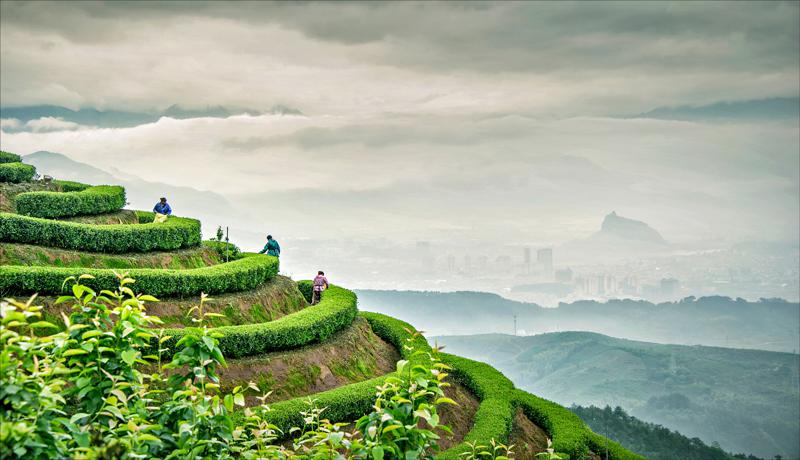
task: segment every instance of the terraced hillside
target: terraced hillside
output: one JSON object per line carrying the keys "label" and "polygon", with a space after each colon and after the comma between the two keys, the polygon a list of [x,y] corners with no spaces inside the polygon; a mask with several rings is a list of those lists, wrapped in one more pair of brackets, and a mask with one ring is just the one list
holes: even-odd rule
{"label": "terraced hillside", "polygon": [[[84,184],[34,181],[35,169],[22,163],[14,154],[2,153],[0,160],[0,296],[22,298],[38,292],[45,319],[64,328],[64,313],[69,306],[58,299],[70,287],[63,280],[86,273],[93,276],[81,281],[96,292],[118,289],[118,272],[125,272],[137,281],[125,287],[160,298],[147,311],[160,317],[167,323],[162,347],[168,357],[182,338],[191,333],[189,315],[203,293],[214,298],[203,304],[205,311],[215,313],[211,326],[228,366],[220,370],[222,392],[252,382],[272,390],[268,420],[289,437],[291,427],[302,426],[309,395],[332,422],[351,423],[372,410],[377,388],[397,373],[398,360],[419,360],[405,344],[411,340],[415,350],[433,353],[428,343],[405,322],[380,314],[359,312],[355,293],[332,285],[318,305],[309,305],[312,287],[309,281],[296,282],[279,274],[279,259],[266,255],[242,253],[224,243],[202,241],[199,221],[184,217],[171,217],[164,223],[153,223],[153,213],[125,210],[124,189],[112,185],[92,186]],[[547,447],[547,438],[552,439],[554,448],[574,459],[594,458],[635,459],[643,458],[592,432],[576,415],[561,406],[515,388],[511,381],[487,364],[437,352],[443,362],[452,368],[446,395],[459,404],[442,408],[442,421],[452,427],[452,436],[441,432],[443,450],[436,458],[455,459],[471,448],[469,443],[514,442],[517,458],[532,458]],[[245,404],[254,406],[259,401],[249,396]]]}

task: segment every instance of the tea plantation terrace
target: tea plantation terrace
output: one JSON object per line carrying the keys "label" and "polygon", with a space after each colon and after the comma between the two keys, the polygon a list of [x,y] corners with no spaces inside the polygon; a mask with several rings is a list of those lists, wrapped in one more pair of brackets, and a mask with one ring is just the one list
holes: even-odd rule
{"label": "tea plantation terrace", "polygon": [[[332,285],[318,305],[310,306],[312,282],[291,280],[279,275],[279,259],[267,255],[240,253],[236,247],[218,242],[203,242],[198,220],[172,216],[164,223],[153,223],[153,213],[135,211],[135,222],[110,223],[125,213],[125,189],[112,185],[93,186],[56,180],[45,183],[33,180],[36,170],[13,154],[1,152],[0,161],[0,247],[0,295],[22,298],[38,292],[51,322],[57,322],[64,307],[56,298],[71,291],[65,278],[90,274],[82,283],[97,291],[118,288],[117,271],[123,271],[136,280],[129,288],[161,299],[153,308],[165,320],[168,339],[162,346],[169,351],[191,324],[180,320],[203,293],[215,295],[208,307],[223,317],[214,327],[229,368],[221,370],[223,388],[249,380],[269,382],[275,390],[268,419],[287,434],[290,427],[303,425],[300,412],[307,409],[306,398],[311,395],[331,421],[351,422],[371,411],[377,388],[395,372],[391,361],[401,358],[413,363],[421,357],[408,353],[407,340],[414,340],[417,349],[431,351],[429,344],[409,324],[384,315],[358,311],[356,294],[342,287]],[[551,438],[555,449],[574,459],[596,458],[597,452],[617,460],[644,458],[592,432],[580,419],[566,408],[515,388],[507,378],[487,364],[441,353],[442,361],[452,367],[450,378],[453,390],[474,403],[453,408],[449,416],[459,425],[437,458],[457,460],[473,441],[487,446],[491,440],[506,443],[527,433],[517,421],[521,416]],[[531,446],[531,455],[547,447],[541,443]]]}

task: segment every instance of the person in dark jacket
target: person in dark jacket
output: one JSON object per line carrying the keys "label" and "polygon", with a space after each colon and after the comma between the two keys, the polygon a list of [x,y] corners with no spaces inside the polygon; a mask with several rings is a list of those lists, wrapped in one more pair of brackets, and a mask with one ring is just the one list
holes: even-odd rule
{"label": "person in dark jacket", "polygon": [[153,211],[156,213],[164,215],[172,215],[172,210],[165,197],[161,197],[159,202],[154,206]]}
{"label": "person in dark jacket", "polygon": [[263,249],[258,254],[262,254],[266,252],[266,254],[271,256],[280,257],[281,250],[279,244],[271,235],[267,235],[267,242]]}

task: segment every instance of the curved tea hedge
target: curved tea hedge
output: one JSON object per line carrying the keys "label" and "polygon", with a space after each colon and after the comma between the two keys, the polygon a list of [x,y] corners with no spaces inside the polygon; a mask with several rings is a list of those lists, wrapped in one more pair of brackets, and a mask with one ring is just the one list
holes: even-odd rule
{"label": "curved tea hedge", "polygon": [[19,155],[8,152],[2,151],[0,151],[0,164],[7,163],[14,163],[21,162],[21,158]]}
{"label": "curved tea hedge", "polygon": [[[29,192],[18,194],[15,198],[16,213],[27,216],[45,218],[55,218],[82,215],[94,215],[114,212],[123,208],[126,203],[125,189],[120,186],[101,185],[93,186],[77,191],[54,192],[46,191]],[[66,183],[61,186],[67,189],[73,189],[75,183]]]}
{"label": "curved tea hedge", "polygon": [[[370,411],[377,394],[376,387],[382,385],[389,376],[394,375],[391,373],[386,375],[360,382],[343,386],[330,390],[310,395],[316,402],[317,406],[326,408],[324,413],[325,417],[333,421],[345,421],[352,422]],[[359,316],[366,318],[376,335],[390,343],[398,349],[402,358],[413,362],[417,357],[411,356],[405,347],[406,342],[414,328],[405,322],[381,314],[373,313],[359,312]],[[267,419],[283,431],[284,435],[288,436],[291,427],[303,426],[302,416],[299,412],[308,410],[307,396],[278,402],[270,404],[270,410],[266,415]],[[415,339],[415,349],[420,350],[430,350],[430,346],[421,335]],[[324,296],[320,305],[325,302]]]}
{"label": "curved tea hedge", "polygon": [[[264,323],[218,327],[213,330],[220,334],[219,345],[225,357],[236,358],[295,348],[323,341],[351,324],[357,315],[357,297],[352,291],[336,286],[330,286],[320,303],[275,320]],[[172,337],[165,348],[171,349],[184,334],[186,329],[169,329],[164,333]],[[300,286],[310,286],[310,281],[301,282]],[[243,260],[252,259],[256,256],[243,258]],[[258,256],[269,257],[278,261],[273,256]]]}
{"label": "curved tea hedge", "polygon": [[589,428],[578,416],[562,406],[514,388],[513,383],[490,365],[460,357],[442,353],[442,361],[452,367],[451,375],[476,395],[481,401],[479,408],[475,415],[474,425],[461,444],[446,451],[437,457],[445,460],[458,459],[461,453],[470,450],[466,443],[471,442],[486,445],[493,439],[506,443],[513,427],[513,420],[516,409],[520,407],[528,418],[546,431],[553,441],[555,451],[568,454],[570,459],[586,459],[591,449],[596,453],[605,453],[606,441],[610,460],[646,460],[642,456],[632,453],[618,444],[592,432]]}
{"label": "curved tea hedge", "polygon": [[[109,225],[97,225],[57,221],[8,213],[0,213],[0,242],[32,244],[67,249],[111,253],[144,252],[159,250],[171,250],[199,246],[201,242],[201,233],[200,222],[194,219],[171,216],[165,223],[152,223],[153,214],[149,213],[150,223]],[[140,214],[140,222],[145,218]]]}
{"label": "curved tea hedge", "polygon": [[[553,441],[556,451],[569,454],[572,460],[585,459],[589,451],[604,452],[607,439],[594,433],[575,414],[563,407],[514,388],[513,383],[501,373],[487,364],[440,352],[441,361],[453,368],[450,375],[482,401],[475,415],[473,427],[462,443],[437,455],[437,459],[457,459],[468,447],[465,442],[475,442],[486,446],[492,439],[506,443],[512,430],[514,414],[517,408],[521,408],[530,419],[546,430]],[[370,411],[376,396],[376,387],[382,385],[391,374],[310,395],[319,407],[325,407],[325,417],[333,421],[353,421]],[[414,360],[403,345],[414,329],[409,324],[391,317],[375,313],[359,312],[359,316],[366,318],[377,335],[398,348],[403,358]],[[308,409],[306,396],[271,404],[267,418],[288,436],[290,427],[303,425],[300,412]],[[613,441],[608,440],[609,458],[615,460],[646,460],[642,456],[632,453]],[[416,339],[416,350],[431,350],[423,336]]]}
{"label": "curved tea hedge", "polygon": [[[277,275],[279,268],[279,260],[275,257],[257,254],[253,254],[238,260],[206,267],[180,270],[170,269],[133,269],[126,272],[137,281],[132,287],[135,291],[161,297],[197,296],[201,293],[211,294],[241,291],[253,289]],[[64,292],[62,288],[65,278],[82,274],[90,274],[96,278],[84,280],[84,284],[99,292],[104,289],[113,290],[119,286],[119,280],[112,269],[73,268],[38,266],[0,266],[0,292],[4,293],[23,294],[36,293],[48,295],[57,295]]]}
{"label": "curved tea hedge", "polygon": [[36,172],[36,168],[32,165],[24,164],[20,162],[5,162],[0,164],[0,182],[18,183],[31,181]]}

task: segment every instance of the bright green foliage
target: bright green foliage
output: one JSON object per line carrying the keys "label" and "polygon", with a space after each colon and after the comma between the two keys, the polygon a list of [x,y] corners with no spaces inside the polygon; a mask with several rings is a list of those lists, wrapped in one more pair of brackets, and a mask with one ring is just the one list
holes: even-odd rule
{"label": "bright green foliage", "polygon": [[21,158],[19,155],[8,152],[2,151],[0,151],[0,164],[9,163],[16,163],[21,162]]}
{"label": "bright green foliage", "polygon": [[[355,420],[369,412],[377,397],[376,388],[384,384],[390,374],[368,380],[343,386],[327,391],[315,394],[314,399],[317,405],[326,408],[325,416],[334,422]],[[367,319],[376,335],[398,348],[402,358],[418,365],[423,356],[412,353],[412,349],[430,353],[430,347],[421,335],[415,335],[413,327],[402,321],[376,313],[360,312],[359,315]],[[299,414],[306,405],[306,398],[297,398],[272,404],[266,419],[286,433],[289,427],[296,426],[303,421]],[[323,305],[325,301],[325,296],[322,301],[319,305]]]}
{"label": "bright green foliage", "polygon": [[[8,213],[0,213],[0,241],[6,242],[34,244],[67,249],[109,253],[146,252],[157,250],[171,250],[198,246],[201,242],[200,222],[194,219],[171,216],[165,223],[152,223],[109,225],[96,225],[57,221]],[[152,222],[153,214],[149,213],[149,220],[144,222]],[[145,217],[137,212],[141,222]]]}
{"label": "bright green foliage", "polygon": [[497,370],[486,364],[443,353],[441,360],[452,368],[453,379],[471,391],[481,402],[475,415],[473,427],[460,445],[451,448],[438,457],[442,459],[456,459],[469,452],[476,451],[489,453],[494,451],[490,448],[492,441],[503,443],[507,441],[512,428],[514,411],[513,396],[514,389],[513,383]]}
{"label": "bright green foliage", "polygon": [[[134,269],[128,271],[128,275],[138,280],[134,288],[139,292],[145,292],[161,297],[196,296],[205,293],[209,294],[241,291],[253,289],[277,275],[279,268],[279,260],[271,256],[252,254],[239,260],[201,268],[179,270],[165,269]],[[35,266],[0,266],[0,292],[10,292],[15,294],[36,293],[60,295],[63,291],[65,278],[81,273],[92,275],[93,279],[88,279],[85,284],[95,290],[112,289],[118,283],[116,271],[109,269],[99,269]]]}
{"label": "bright green foliage", "polygon": [[[213,330],[218,336],[220,347],[226,357],[233,358],[256,355],[270,352],[295,348],[324,341],[332,335],[350,325],[357,315],[357,300],[355,294],[348,290],[331,285],[320,303],[270,322],[255,324],[217,327]],[[173,336],[172,344],[190,331],[187,329],[168,330],[169,335]],[[234,264],[256,258],[266,258],[277,261],[273,256],[257,255],[226,264],[222,264],[214,267]],[[303,286],[311,282],[300,282],[298,286]]]}
{"label": "bright green foliage", "polygon": [[[436,450],[439,437],[437,430],[450,432],[449,428],[440,424],[437,405],[442,403],[457,404],[444,395],[444,388],[450,384],[444,382],[449,367],[438,361],[436,352],[418,350],[414,353],[423,364],[414,364],[407,360],[402,360],[397,363],[397,370],[394,374],[387,376],[384,383],[378,387],[378,393],[372,412],[360,418],[355,427],[363,434],[367,447],[373,446],[371,451],[374,458],[433,458],[431,454]],[[415,332],[409,340],[420,334]]]}
{"label": "bright green foliage", "polygon": [[16,162],[18,163],[0,163],[0,182],[4,182],[17,183],[30,181],[36,173],[36,169],[34,166]]}
{"label": "bright green foliage", "polygon": [[607,439],[591,431],[585,423],[575,414],[566,408],[555,403],[520,390],[515,390],[515,400],[529,419],[546,430],[552,438],[555,451],[568,453],[571,459],[584,459],[590,450],[604,453],[607,445],[610,459],[619,460],[645,460],[642,456],[632,453],[615,442]]}
{"label": "bright green foliage", "polygon": [[222,260],[231,260],[238,259],[242,255],[240,248],[235,245],[231,243],[212,239],[203,241],[203,245],[214,249]]}
{"label": "bright green foliage", "polygon": [[61,192],[79,192],[91,187],[91,185],[73,181],[61,180],[53,180],[52,183],[58,186]]}
{"label": "bright green foliage", "polygon": [[[202,327],[191,331],[181,339],[171,362],[161,365],[168,337],[160,333],[156,337],[159,346],[154,355],[142,355],[154,333],[146,327],[159,321],[145,313],[145,304],[156,299],[145,295],[135,296],[129,286],[133,280],[120,276],[121,287],[115,291],[96,292],[79,283],[92,278],[82,275],[73,286],[73,295],[58,300],[73,303],[67,330],[40,337],[37,331],[54,327],[40,320],[42,308],[12,301],[0,303],[0,420],[0,450],[18,458],[130,459],[141,458],[185,459],[335,459],[431,458],[436,448],[436,437],[429,434],[438,425],[435,406],[444,401],[430,400],[440,394],[444,377],[432,354],[412,347],[419,341],[410,333],[408,355],[426,354],[434,366],[412,365],[405,361],[390,389],[378,392],[375,413],[368,413],[361,421],[393,422],[388,417],[400,417],[406,423],[404,436],[393,435],[400,429],[387,424],[378,437],[374,424],[364,423],[364,432],[344,433],[344,424],[332,424],[323,416],[328,410],[312,401],[309,409],[298,413],[301,423],[287,431],[301,434],[291,449],[274,443],[283,433],[266,419],[270,409],[264,403],[269,394],[260,395],[261,406],[243,409],[235,419],[232,415],[237,406],[245,406],[245,391],[260,389],[252,383],[246,388],[238,387],[228,394],[220,394],[215,368],[225,365],[215,332],[201,325],[212,313],[203,313],[204,296],[192,312]],[[176,371],[164,380],[163,369]],[[417,398],[406,403],[398,394]],[[396,415],[382,408],[401,410]],[[149,363],[148,374],[141,367]],[[430,380],[423,386],[419,379]]]}
{"label": "bright green foliage", "polygon": [[99,185],[87,188],[81,191],[67,192],[33,192],[21,193],[15,197],[16,211],[20,214],[34,217],[49,218],[55,218],[82,215],[94,215],[118,211],[126,205],[125,189],[120,186]]}

